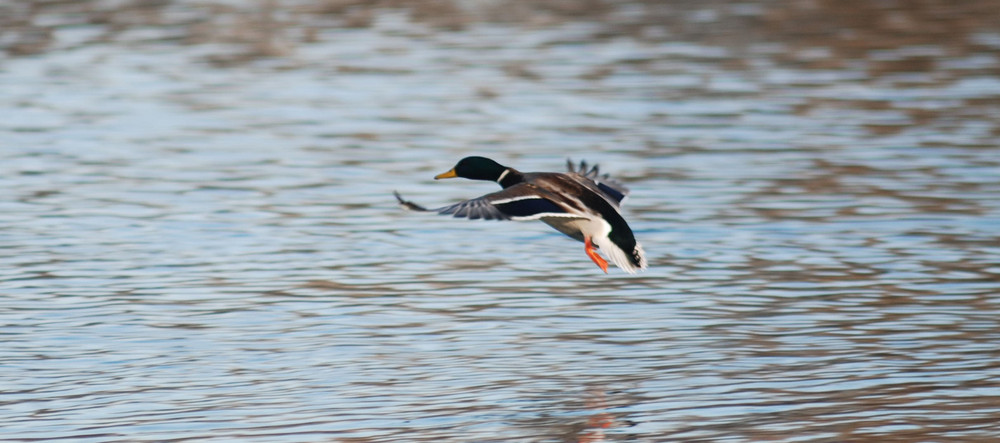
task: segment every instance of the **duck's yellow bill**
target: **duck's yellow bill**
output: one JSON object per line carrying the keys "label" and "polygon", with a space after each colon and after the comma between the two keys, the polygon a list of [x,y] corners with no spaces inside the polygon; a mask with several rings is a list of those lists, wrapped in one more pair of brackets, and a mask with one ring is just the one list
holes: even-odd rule
{"label": "duck's yellow bill", "polygon": [[444,173],[439,174],[434,177],[436,180],[439,179],[452,178],[457,177],[457,175],[454,169],[452,169]]}

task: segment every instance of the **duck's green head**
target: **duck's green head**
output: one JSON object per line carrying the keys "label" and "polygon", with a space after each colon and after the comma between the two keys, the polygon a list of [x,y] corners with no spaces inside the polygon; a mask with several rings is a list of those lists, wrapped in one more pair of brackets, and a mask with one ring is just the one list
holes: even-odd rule
{"label": "duck's green head", "polygon": [[440,179],[458,177],[477,180],[497,181],[508,168],[488,158],[476,156],[472,156],[461,159],[451,170],[434,177]]}

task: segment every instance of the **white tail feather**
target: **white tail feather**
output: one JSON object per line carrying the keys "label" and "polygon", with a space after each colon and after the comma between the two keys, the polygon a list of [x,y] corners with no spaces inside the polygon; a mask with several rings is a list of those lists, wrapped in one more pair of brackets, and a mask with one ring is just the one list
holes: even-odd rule
{"label": "white tail feather", "polygon": [[[639,270],[643,270],[647,268],[647,263],[642,245],[637,242],[634,251],[627,253],[605,236],[592,238],[593,243],[602,251],[605,256],[618,267],[629,274],[634,274]],[[638,257],[639,266],[633,264],[628,255],[633,254]]]}

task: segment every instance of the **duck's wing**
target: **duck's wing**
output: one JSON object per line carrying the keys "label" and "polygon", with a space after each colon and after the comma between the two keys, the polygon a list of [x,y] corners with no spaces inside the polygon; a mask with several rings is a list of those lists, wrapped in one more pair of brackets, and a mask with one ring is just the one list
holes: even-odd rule
{"label": "duck's wing", "polygon": [[620,206],[622,204],[629,193],[629,189],[619,182],[613,179],[607,174],[600,174],[598,165],[594,165],[588,169],[588,165],[586,161],[581,161],[577,167],[570,159],[567,159],[567,168],[570,173],[577,175],[594,183],[599,190]]}
{"label": "duck's wing", "polygon": [[393,191],[393,193],[398,202],[399,205],[404,209],[411,211],[428,212],[430,210],[422,206],[411,201],[405,200],[401,196],[397,191]]}
{"label": "duck's wing", "polygon": [[393,192],[400,204],[404,209],[428,212],[435,212],[439,214],[472,219],[499,220],[535,220],[545,217],[561,217],[580,218],[580,215],[571,213],[562,206],[546,198],[534,184],[522,183],[503,190],[440,208],[428,209],[409,201],[403,199],[398,193]]}

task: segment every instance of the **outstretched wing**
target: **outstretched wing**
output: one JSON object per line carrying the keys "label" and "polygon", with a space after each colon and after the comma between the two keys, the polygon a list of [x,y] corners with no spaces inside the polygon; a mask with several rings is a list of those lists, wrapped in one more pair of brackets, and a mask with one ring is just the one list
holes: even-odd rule
{"label": "outstretched wing", "polygon": [[410,211],[428,212],[429,210],[426,208],[413,202],[403,199],[399,193],[394,189],[393,194],[397,200],[399,205],[403,208]]}
{"label": "outstretched wing", "polygon": [[575,218],[580,216],[566,211],[563,207],[535,192],[535,186],[526,183],[522,183],[500,191],[440,208],[428,209],[409,201],[403,199],[398,193],[394,193],[400,205],[409,210],[436,212],[440,214],[473,219],[498,220],[534,220],[546,217],[571,217]]}
{"label": "outstretched wing", "polygon": [[601,175],[599,172],[599,166],[595,164],[589,170],[586,161],[581,161],[577,168],[570,159],[567,159],[567,169],[572,174],[576,174],[593,182],[598,188],[602,192],[609,197],[620,206],[629,193],[629,189],[606,174]]}

